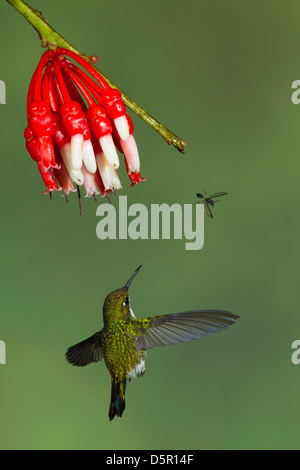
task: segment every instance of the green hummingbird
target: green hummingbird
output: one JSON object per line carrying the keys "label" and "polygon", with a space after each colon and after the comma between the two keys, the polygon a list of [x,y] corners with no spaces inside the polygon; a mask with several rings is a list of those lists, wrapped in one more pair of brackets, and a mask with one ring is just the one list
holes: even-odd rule
{"label": "green hummingbird", "polygon": [[177,344],[194,340],[224,330],[235,322],[240,316],[226,311],[216,310],[202,310],[180,313],[154,316],[142,319],[137,319],[132,311],[128,292],[130,285],[142,266],[140,265],[125,285],[125,286],[113,291],[106,297],[103,307],[103,319],[104,325],[103,329],[87,339],[69,348],[66,354],[67,360],[74,366],[82,367],[99,361],[103,359],[111,376],[111,398],[109,410],[109,419],[113,420],[115,416],[121,417],[125,408],[125,393],[127,381],[136,376],[141,376],[145,373],[146,350],[158,346]]}

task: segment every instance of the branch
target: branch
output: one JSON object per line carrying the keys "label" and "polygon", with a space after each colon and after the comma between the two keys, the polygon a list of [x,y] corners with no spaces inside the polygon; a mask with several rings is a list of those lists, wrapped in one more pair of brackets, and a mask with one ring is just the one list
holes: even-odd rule
{"label": "branch", "polygon": [[[60,47],[68,49],[76,53],[88,62],[93,63],[97,60],[94,56],[86,56],[75,48],[51,27],[46,19],[42,17],[42,13],[31,7],[22,0],[7,0],[34,28],[38,33],[41,40],[42,47],[47,47],[50,49],[56,49],[56,47]],[[118,89],[122,94],[123,99],[127,107],[131,109],[136,114],[148,124],[164,138],[169,145],[175,145],[173,146],[183,154],[185,144],[183,140],[169,130],[130,98],[102,73],[98,70],[105,80],[109,83],[111,87]]]}

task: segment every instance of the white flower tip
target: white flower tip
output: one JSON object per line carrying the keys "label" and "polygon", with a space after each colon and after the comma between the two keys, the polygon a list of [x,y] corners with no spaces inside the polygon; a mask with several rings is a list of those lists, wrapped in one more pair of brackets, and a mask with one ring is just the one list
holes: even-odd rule
{"label": "white flower tip", "polygon": [[83,185],[84,181],[84,177],[82,171],[80,170],[71,169],[69,173],[70,176],[72,180],[73,180],[76,185],[81,186]]}
{"label": "white flower tip", "polygon": [[96,159],[98,168],[104,185],[106,191],[110,190],[115,191],[122,188],[122,186],[116,170],[110,165],[104,153],[101,153],[96,155]]}
{"label": "white flower tip", "polygon": [[101,146],[106,158],[108,162],[112,167],[116,169],[119,168],[120,163],[119,160],[117,152],[112,138],[111,134],[109,134],[99,139],[99,142]]}
{"label": "white flower tip", "polygon": [[86,192],[86,196],[84,197],[90,197],[94,195],[98,195],[99,193],[96,183],[95,176],[89,172],[85,165],[83,165],[81,170],[82,170],[83,175],[84,179],[84,185]]}
{"label": "white flower tip", "polygon": [[139,155],[137,147],[136,142],[133,135],[130,135],[129,139],[126,142],[122,141],[121,142],[122,149],[124,153],[129,169],[132,172],[140,172],[140,162]]}
{"label": "white flower tip", "polygon": [[85,198],[90,198],[92,196],[96,196],[100,194],[100,192],[98,191],[89,192],[86,188],[86,191]]}
{"label": "white flower tip", "polygon": [[129,130],[129,126],[125,115],[124,115],[114,119],[114,123],[118,132],[119,136],[120,136],[121,140],[126,141],[128,140],[130,135]]}
{"label": "white flower tip", "polygon": [[83,136],[82,134],[78,134],[71,137],[71,160],[73,169],[78,170],[80,170],[82,166],[83,160]]}
{"label": "white flower tip", "polygon": [[93,174],[96,172],[97,168],[94,151],[92,144],[90,140],[87,140],[83,142],[83,161],[87,170],[91,173]]}

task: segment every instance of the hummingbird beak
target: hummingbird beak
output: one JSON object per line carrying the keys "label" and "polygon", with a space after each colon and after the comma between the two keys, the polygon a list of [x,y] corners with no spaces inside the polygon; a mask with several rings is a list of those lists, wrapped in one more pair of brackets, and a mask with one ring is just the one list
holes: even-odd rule
{"label": "hummingbird beak", "polygon": [[141,264],[136,270],[128,281],[125,285],[125,286],[128,290],[133,280],[140,270],[142,266]]}

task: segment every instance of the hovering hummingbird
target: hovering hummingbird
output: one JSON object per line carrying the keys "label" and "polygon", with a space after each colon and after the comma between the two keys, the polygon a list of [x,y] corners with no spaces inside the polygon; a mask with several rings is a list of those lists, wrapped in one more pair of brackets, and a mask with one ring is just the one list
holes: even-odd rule
{"label": "hovering hummingbird", "polygon": [[200,203],[204,203],[205,208],[204,208],[207,215],[212,219],[213,217],[210,207],[214,207],[214,204],[219,201],[218,200],[216,201],[213,200],[214,198],[226,195],[229,194],[226,192],[217,192],[208,197],[205,196],[207,196],[206,192],[205,195],[198,193],[195,195],[201,200],[197,202]]}
{"label": "hovering hummingbird", "polygon": [[194,340],[224,330],[235,322],[239,316],[229,312],[218,310],[200,310],[174,314],[159,315],[137,320],[131,308],[128,292],[130,285],[142,266],[141,264],[124,286],[112,292],[106,297],[103,307],[103,317],[104,325],[103,329],[87,339],[69,348],[66,354],[67,360],[75,366],[82,367],[99,361],[103,359],[111,376],[111,399],[109,411],[109,419],[112,420],[116,416],[121,417],[125,408],[125,393],[127,381],[136,376],[141,376],[145,373],[146,350],[158,346],[177,344]]}

